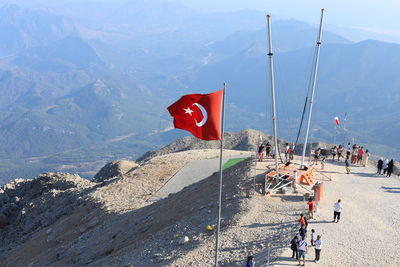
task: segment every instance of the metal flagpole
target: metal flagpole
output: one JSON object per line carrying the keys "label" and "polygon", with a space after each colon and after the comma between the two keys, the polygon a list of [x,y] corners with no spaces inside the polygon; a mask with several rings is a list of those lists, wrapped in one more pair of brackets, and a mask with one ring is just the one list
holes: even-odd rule
{"label": "metal flagpole", "polygon": [[305,137],[305,141],[303,147],[302,158],[300,167],[302,168],[305,167],[304,162],[308,140],[309,131],[310,127],[312,113],[314,96],[315,92],[317,78],[319,62],[320,53],[320,49],[322,38],[322,30],[324,14],[324,9],[321,9],[321,17],[320,21],[319,34],[316,47],[316,55],[314,64],[314,68],[312,84],[312,92],[310,102],[310,106],[309,110],[307,127]]}
{"label": "metal flagpole", "polygon": [[335,147],[336,143],[336,139],[337,127],[335,123],[334,127],[333,138],[333,144]]}
{"label": "metal flagpole", "polygon": [[346,128],[347,122],[347,112],[345,112],[345,114],[343,126],[343,145],[346,146],[347,144],[347,135],[346,137],[347,131],[347,126]]}
{"label": "metal flagpole", "polygon": [[216,238],[215,257],[215,267],[219,266],[218,265],[219,249],[219,236],[220,230],[221,214],[222,198],[223,166],[223,151],[224,129],[224,122],[225,106],[226,84],[225,82],[224,84],[223,96],[222,105],[221,128],[221,133],[220,154],[220,171],[219,188],[219,192],[218,211],[217,232]]}
{"label": "metal flagpole", "polygon": [[267,15],[268,29],[268,38],[269,50],[268,57],[269,55],[270,76],[271,85],[272,97],[272,114],[274,138],[275,154],[275,160],[276,180],[277,182],[279,178],[278,159],[279,151],[278,147],[277,134],[276,119],[277,119],[276,115],[275,96],[275,91],[274,70],[273,62],[272,43],[272,39],[271,28],[270,15]]}

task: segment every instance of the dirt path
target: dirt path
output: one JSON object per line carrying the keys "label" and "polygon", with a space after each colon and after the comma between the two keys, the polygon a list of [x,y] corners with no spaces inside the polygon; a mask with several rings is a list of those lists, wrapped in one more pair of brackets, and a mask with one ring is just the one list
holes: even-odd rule
{"label": "dirt path", "polygon": [[[374,169],[367,167],[351,167],[352,173],[348,175],[344,173],[344,167],[340,164],[332,164],[328,163],[325,172],[333,177],[334,181],[326,182],[324,199],[321,203],[317,219],[309,223],[308,231],[314,228],[317,234],[322,234],[323,246],[321,253],[321,260],[318,265],[325,266],[400,266],[400,259],[398,255],[398,246],[400,238],[400,230],[399,226],[400,216],[399,200],[400,194],[400,182],[397,177],[388,178],[374,174]],[[291,254],[290,249],[286,249],[279,259],[275,262],[273,266],[293,266],[299,263],[289,258]],[[333,204],[340,198],[343,206],[342,217],[339,223],[333,223]],[[313,261],[315,253],[312,247],[307,255],[306,266],[312,266],[316,265]]]}

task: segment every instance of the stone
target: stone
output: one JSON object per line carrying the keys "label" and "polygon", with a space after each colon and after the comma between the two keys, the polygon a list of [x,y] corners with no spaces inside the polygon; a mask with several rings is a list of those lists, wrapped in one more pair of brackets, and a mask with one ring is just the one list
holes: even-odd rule
{"label": "stone", "polygon": [[182,245],[189,242],[190,240],[188,236],[183,236],[185,237],[181,237],[178,241],[178,244],[181,245]]}
{"label": "stone", "polygon": [[4,228],[8,223],[7,216],[6,216],[2,213],[0,213],[0,228]]}

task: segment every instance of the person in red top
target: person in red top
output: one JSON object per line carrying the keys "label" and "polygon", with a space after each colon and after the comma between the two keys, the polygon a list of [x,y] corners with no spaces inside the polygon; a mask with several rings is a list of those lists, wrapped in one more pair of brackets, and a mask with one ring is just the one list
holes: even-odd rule
{"label": "person in red top", "polygon": [[300,220],[299,218],[300,227],[304,225],[305,226],[306,225],[306,221],[304,215],[302,214],[300,214]]}
{"label": "person in red top", "polygon": [[362,145],[361,148],[360,146],[358,150],[357,163],[359,164],[361,163],[364,152],[363,147]]}
{"label": "person in red top", "polygon": [[309,214],[311,219],[315,219],[313,218],[314,214],[314,207],[315,209],[314,204],[314,200],[311,198],[310,198],[307,204],[308,204],[309,210]]}

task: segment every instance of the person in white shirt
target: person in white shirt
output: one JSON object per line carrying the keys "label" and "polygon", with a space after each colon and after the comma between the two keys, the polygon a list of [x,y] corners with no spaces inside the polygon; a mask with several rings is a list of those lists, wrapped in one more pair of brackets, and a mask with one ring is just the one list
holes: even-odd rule
{"label": "person in white shirt", "polygon": [[334,223],[337,218],[337,221],[336,222],[339,222],[341,213],[343,207],[342,206],[340,198],[334,205],[334,219],[333,221]]}
{"label": "person in white shirt", "polygon": [[323,241],[321,240],[321,236],[319,235],[317,235],[317,240],[315,242],[315,262],[318,263],[320,259],[320,254],[322,247]]}
{"label": "person in white shirt", "polygon": [[303,258],[303,266],[305,266],[305,258],[306,254],[308,251],[308,245],[306,241],[305,242],[305,237],[304,235],[300,241],[299,240],[297,245],[299,257],[299,266],[301,263],[301,258]]}

